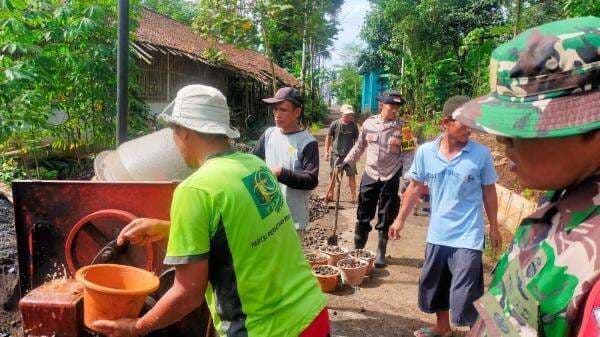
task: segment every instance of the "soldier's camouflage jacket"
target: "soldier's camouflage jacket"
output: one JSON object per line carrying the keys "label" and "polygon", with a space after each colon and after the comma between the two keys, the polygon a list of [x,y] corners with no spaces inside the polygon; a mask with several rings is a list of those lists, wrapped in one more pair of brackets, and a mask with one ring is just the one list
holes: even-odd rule
{"label": "soldier's camouflage jacket", "polygon": [[600,276],[600,171],[577,185],[566,190],[549,193],[547,198],[533,214],[522,221],[510,246],[497,265],[489,290],[475,305],[481,317],[472,330],[469,336],[546,336],[550,337],[575,336],[577,324],[588,293]]}

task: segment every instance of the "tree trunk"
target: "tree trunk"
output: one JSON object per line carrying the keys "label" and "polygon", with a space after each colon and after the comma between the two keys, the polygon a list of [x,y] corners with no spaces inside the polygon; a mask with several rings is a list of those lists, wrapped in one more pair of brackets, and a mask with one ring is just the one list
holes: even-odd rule
{"label": "tree trunk", "polygon": [[276,95],[275,94],[277,90],[277,85],[276,83],[277,79],[275,71],[273,56],[273,55],[270,44],[268,40],[268,38],[264,22],[264,18],[262,21],[261,19],[261,31],[267,55],[270,62],[271,79],[272,95]]}
{"label": "tree trunk", "polygon": [[302,95],[305,96],[305,92],[306,68],[307,39],[308,19],[308,10],[309,6],[308,4],[310,0],[305,0],[305,7],[303,24],[302,43],[302,47],[301,70],[301,79],[300,79],[302,87]]}
{"label": "tree trunk", "polygon": [[[314,83],[312,102],[313,110],[313,122],[319,121],[318,120],[319,101],[320,93],[320,79],[317,77]],[[314,55],[316,62],[315,73],[316,75],[320,75],[320,58],[321,57],[317,56],[316,50],[316,46],[314,49]]]}
{"label": "tree trunk", "polygon": [[313,122],[315,118],[314,100],[313,100],[315,93],[314,77],[315,69],[314,48],[312,37],[310,37],[309,40],[310,63],[310,92],[311,114],[311,119]]}
{"label": "tree trunk", "polygon": [[519,32],[519,25],[521,17],[522,4],[522,0],[516,0],[516,7],[515,20],[514,27],[513,36],[516,36]]}
{"label": "tree trunk", "polygon": [[406,37],[403,38],[402,51],[401,65],[400,74],[400,94],[403,95],[404,80],[405,64],[406,44]]}

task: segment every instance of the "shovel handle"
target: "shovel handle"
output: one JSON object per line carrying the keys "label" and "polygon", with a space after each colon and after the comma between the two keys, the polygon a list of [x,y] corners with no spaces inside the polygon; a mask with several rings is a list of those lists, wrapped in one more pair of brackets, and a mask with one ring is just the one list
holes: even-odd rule
{"label": "shovel handle", "polygon": [[343,176],[343,170],[336,169],[334,172],[335,176],[335,180],[337,183],[336,189],[335,194],[336,192],[335,201],[334,224],[334,226],[333,233],[334,237],[337,232],[338,216],[339,207],[339,203],[341,187],[341,180]]}
{"label": "shovel handle", "polygon": [[341,183],[341,182],[343,175],[344,171],[337,168],[335,168],[334,173],[334,178],[337,184]]}

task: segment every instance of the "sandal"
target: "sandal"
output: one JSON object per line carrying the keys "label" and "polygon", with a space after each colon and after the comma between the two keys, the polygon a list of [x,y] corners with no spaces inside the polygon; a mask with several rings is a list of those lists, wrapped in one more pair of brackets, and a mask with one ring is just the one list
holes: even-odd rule
{"label": "sandal", "polygon": [[442,335],[434,332],[428,327],[424,327],[415,331],[414,334],[415,337],[452,337],[453,333],[452,331]]}

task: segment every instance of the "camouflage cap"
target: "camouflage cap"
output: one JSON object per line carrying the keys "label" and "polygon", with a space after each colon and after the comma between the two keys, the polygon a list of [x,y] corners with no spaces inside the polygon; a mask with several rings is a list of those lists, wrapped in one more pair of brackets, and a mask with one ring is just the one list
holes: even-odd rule
{"label": "camouflage cap", "polygon": [[493,51],[490,64],[490,82],[491,94],[474,99],[456,110],[453,115],[455,119],[468,126],[498,135],[520,138],[537,138],[570,136],[584,133],[591,130],[600,128],[600,17],[583,17],[553,22],[529,29]]}

